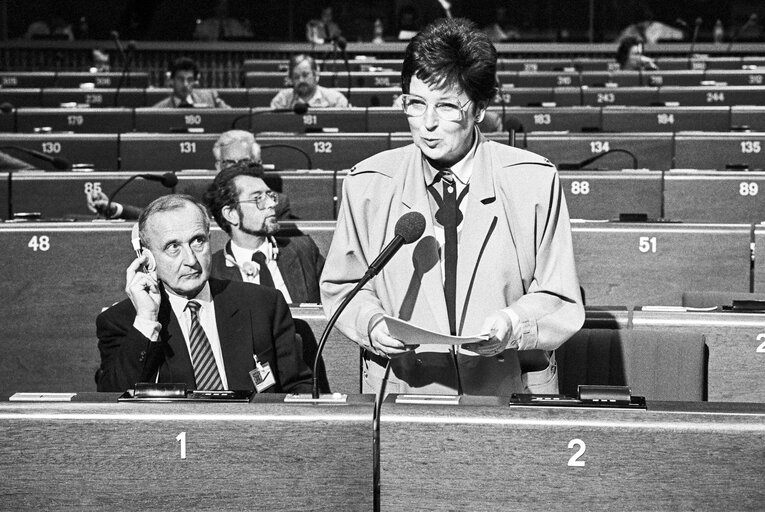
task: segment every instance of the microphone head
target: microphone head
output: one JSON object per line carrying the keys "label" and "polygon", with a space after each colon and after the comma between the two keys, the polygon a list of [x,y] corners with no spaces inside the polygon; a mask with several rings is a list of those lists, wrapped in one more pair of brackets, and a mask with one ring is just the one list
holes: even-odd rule
{"label": "microphone head", "polygon": [[136,42],[133,40],[132,40],[128,42],[126,48],[129,51],[135,51],[136,49]]}
{"label": "microphone head", "polygon": [[302,115],[306,114],[309,108],[307,104],[302,102],[298,102],[294,105],[293,110],[293,112],[298,115]]}
{"label": "microphone head", "polygon": [[112,30],[110,33],[111,38],[117,40],[119,39],[119,32],[115,30]]}
{"label": "microphone head", "polygon": [[165,172],[161,177],[161,184],[167,188],[171,188],[175,186],[178,182],[177,175],[173,172]]}
{"label": "microphone head", "polygon": [[12,104],[8,102],[3,102],[0,106],[0,111],[4,114],[8,114],[12,112],[14,108],[13,104]]}
{"label": "microphone head", "polygon": [[400,217],[395,226],[394,232],[395,236],[399,236],[403,239],[405,244],[411,243],[419,239],[425,231],[425,217],[420,213],[415,211],[411,211]]}
{"label": "microphone head", "polygon": [[700,27],[703,21],[701,17],[697,17],[695,21],[695,25],[696,27]]}

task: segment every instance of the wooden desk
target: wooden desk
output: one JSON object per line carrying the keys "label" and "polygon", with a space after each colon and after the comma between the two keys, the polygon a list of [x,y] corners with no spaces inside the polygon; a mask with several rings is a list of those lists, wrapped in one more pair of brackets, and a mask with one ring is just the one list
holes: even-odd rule
{"label": "wooden desk", "polygon": [[[73,164],[91,164],[95,170],[116,170],[119,147],[117,134],[83,134],[61,133],[39,134],[16,134],[0,134],[0,145],[14,145],[41,152],[52,157],[60,157],[66,159]],[[11,154],[46,169],[50,169],[52,165],[29,156],[13,153]]]}
{"label": "wooden desk", "polygon": [[588,305],[680,305],[683,290],[700,289],[749,292],[751,226],[742,224],[720,224],[716,225],[660,223],[603,223],[575,222],[572,226],[573,243],[580,283],[585,291]]}
{"label": "wooden desk", "polygon": [[73,109],[51,108],[22,108],[17,110],[16,115],[17,119],[15,132],[32,132],[38,128],[49,128],[53,131],[61,132],[66,131],[78,133],[117,133],[133,131],[133,110],[125,108],[85,108]]}
{"label": "wooden desk", "polygon": [[667,107],[663,106],[643,107],[602,107],[602,127],[604,132],[628,132],[632,131],[645,132],[659,132],[689,130],[726,131],[731,128],[730,107]]}
{"label": "wooden desk", "polygon": [[[92,394],[82,398],[108,400],[101,403],[0,403],[0,492],[5,506],[16,510],[89,509],[188,510],[203,508],[221,510],[349,510],[368,511],[372,509],[372,478],[371,397],[355,396],[344,406],[317,406],[277,403],[284,395],[260,396],[257,403],[231,404],[179,403],[116,403],[116,394]],[[178,436],[185,435],[185,459]]]}
{"label": "wooden desk", "polygon": [[765,313],[705,312],[646,311],[639,308],[633,312],[632,325],[634,329],[651,329],[663,332],[687,331],[691,330],[703,334],[709,351],[708,374],[708,400],[714,402],[752,402],[765,403],[765,348],[760,347],[765,343]]}
{"label": "wooden desk", "polygon": [[765,132],[745,132],[741,133],[721,132],[683,132],[676,134],[674,146],[674,168],[689,169],[712,169],[724,171],[731,166],[745,166],[745,170],[765,170]]}
{"label": "wooden desk", "polygon": [[651,219],[661,218],[662,194],[662,173],[655,171],[628,171],[559,171],[560,179],[571,218],[597,220],[618,220],[620,213],[644,213]]}
{"label": "wooden desk", "polygon": [[561,408],[508,407],[495,400],[466,397],[460,406],[397,405],[388,398],[381,411],[381,510],[389,510],[601,510],[663,510],[696,509],[723,510],[761,510],[765,497],[761,476],[765,473],[765,405],[650,403],[648,411],[604,410]]}
{"label": "wooden desk", "polygon": [[742,223],[754,223],[765,220],[765,201],[761,198],[765,192],[765,172],[697,171],[672,170],[664,175],[664,184],[665,218],[693,222]]}

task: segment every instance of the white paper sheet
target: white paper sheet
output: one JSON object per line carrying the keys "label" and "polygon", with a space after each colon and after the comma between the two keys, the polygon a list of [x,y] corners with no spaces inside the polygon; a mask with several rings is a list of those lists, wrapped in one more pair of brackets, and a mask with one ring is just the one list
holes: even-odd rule
{"label": "white paper sheet", "polygon": [[406,344],[419,345],[429,344],[444,345],[461,345],[469,343],[476,343],[487,340],[489,338],[488,334],[482,334],[470,336],[454,336],[446,335],[430,331],[407,322],[384,314],[385,322],[392,337],[402,341]]}

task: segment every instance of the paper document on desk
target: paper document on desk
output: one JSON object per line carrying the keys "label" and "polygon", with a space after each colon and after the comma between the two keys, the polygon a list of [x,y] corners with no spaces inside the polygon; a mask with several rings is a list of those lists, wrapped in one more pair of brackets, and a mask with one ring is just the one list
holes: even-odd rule
{"label": "paper document on desk", "polygon": [[484,341],[489,338],[489,334],[484,334],[469,336],[456,336],[446,335],[430,331],[407,322],[384,314],[385,322],[392,337],[402,341],[406,344],[419,345],[429,344],[446,345],[460,345],[470,343],[476,343]]}

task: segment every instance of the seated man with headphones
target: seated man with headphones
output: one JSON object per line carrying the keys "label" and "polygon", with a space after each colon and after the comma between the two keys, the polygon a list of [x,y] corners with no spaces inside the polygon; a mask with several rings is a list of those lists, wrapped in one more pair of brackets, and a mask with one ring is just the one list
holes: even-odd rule
{"label": "seated man with headphones", "polygon": [[205,206],[191,196],[174,194],[155,199],[142,213],[138,223],[138,236],[133,245],[139,256],[127,267],[125,288],[128,298],[102,312],[96,320],[101,364],[96,378],[98,391],[125,391],[140,382],[185,383],[188,388],[202,390],[245,390],[261,392],[311,392],[311,372],[302,359],[302,346],[296,337],[290,310],[280,292],[267,287],[211,278],[210,222]]}
{"label": "seated man with headphones", "polygon": [[324,264],[324,259],[314,241],[308,236],[273,237],[280,227],[275,213],[280,197],[269,188],[263,179],[262,167],[255,164],[239,163],[222,170],[215,178],[205,194],[204,201],[218,224],[231,238],[225,248],[212,255],[212,275],[217,278],[257,283],[280,290],[289,304],[320,303],[319,280]]}

